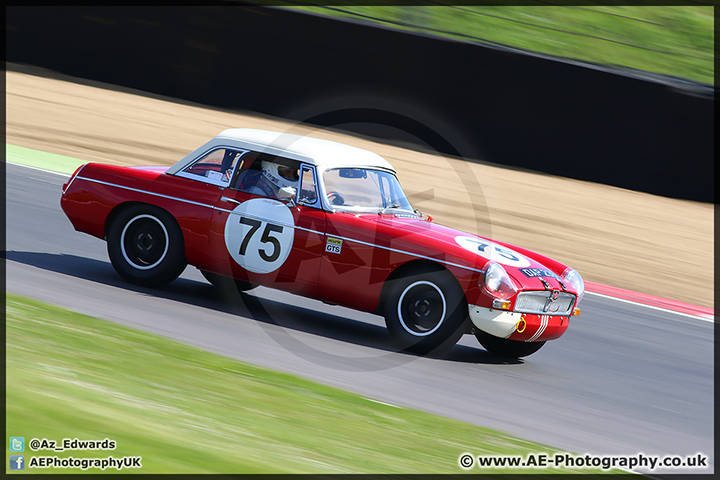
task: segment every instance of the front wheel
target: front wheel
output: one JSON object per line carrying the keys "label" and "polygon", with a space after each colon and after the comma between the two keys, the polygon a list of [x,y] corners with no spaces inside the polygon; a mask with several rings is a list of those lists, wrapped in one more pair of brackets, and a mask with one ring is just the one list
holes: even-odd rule
{"label": "front wheel", "polygon": [[544,341],[540,342],[524,342],[500,338],[481,331],[476,331],[475,336],[483,347],[489,352],[501,356],[515,358],[525,357],[534,353],[540,349],[545,343]]}
{"label": "front wheel", "polygon": [[114,268],[125,280],[138,285],[155,287],[163,285],[176,279],[187,265],[184,253],[184,242],[181,230],[174,218],[164,210],[150,205],[136,205],[122,211],[112,222],[107,231],[107,245],[109,257]]}
{"label": "front wheel", "polygon": [[467,316],[467,304],[461,290],[454,277],[448,272],[431,272],[403,276],[390,282],[385,303],[385,318],[388,329],[402,349],[421,354],[432,352],[441,352],[450,348],[460,339],[464,332],[463,325]]}

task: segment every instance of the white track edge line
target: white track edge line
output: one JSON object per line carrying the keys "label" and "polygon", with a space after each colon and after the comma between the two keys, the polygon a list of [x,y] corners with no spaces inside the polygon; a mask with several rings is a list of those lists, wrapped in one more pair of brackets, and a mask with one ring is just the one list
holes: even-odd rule
{"label": "white track edge line", "polygon": [[40,171],[53,174],[58,175],[64,176],[69,178],[72,174],[73,173],[66,173],[54,171],[32,166],[19,163],[13,162],[6,160],[5,163],[9,165],[13,165],[31,169]]}
{"label": "white track edge line", "polygon": [[585,293],[622,302],[665,312],[688,317],[701,320],[707,322],[714,323],[714,318],[709,318],[704,316],[691,314],[668,309],[666,308],[645,304],[638,302],[624,299],[594,292],[586,291]]}

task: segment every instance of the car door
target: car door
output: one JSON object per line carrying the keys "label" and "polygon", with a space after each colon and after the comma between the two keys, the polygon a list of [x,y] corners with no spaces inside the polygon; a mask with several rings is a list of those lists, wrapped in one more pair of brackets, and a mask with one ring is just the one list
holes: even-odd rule
{"label": "car door", "polygon": [[[252,152],[244,160],[231,188],[227,189],[216,205],[211,224],[210,246],[216,260],[215,272],[242,280],[313,296],[317,286],[322,254],[324,248],[325,214],[320,205],[314,166],[289,159]],[[278,163],[298,171],[294,198],[283,200],[278,199],[274,186],[263,182],[267,167],[270,163]]]}

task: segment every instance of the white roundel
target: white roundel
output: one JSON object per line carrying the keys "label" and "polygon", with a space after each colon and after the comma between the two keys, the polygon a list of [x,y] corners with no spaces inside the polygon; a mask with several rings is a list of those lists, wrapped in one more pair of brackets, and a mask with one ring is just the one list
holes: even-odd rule
{"label": "white roundel", "polygon": [[255,198],[244,202],[236,207],[228,216],[225,227],[225,241],[227,249],[234,261],[247,270],[256,273],[270,273],[281,267],[287,259],[292,247],[294,238],[294,221],[292,213],[286,205],[276,200]]}
{"label": "white roundel", "polygon": [[501,264],[522,268],[530,266],[530,261],[523,255],[508,248],[480,238],[468,236],[457,236],[454,241],[467,250],[483,257]]}

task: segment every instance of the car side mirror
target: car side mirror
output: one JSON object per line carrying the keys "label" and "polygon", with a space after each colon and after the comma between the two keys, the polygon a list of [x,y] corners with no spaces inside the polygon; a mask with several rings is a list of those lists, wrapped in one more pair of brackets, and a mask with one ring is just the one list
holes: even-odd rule
{"label": "car side mirror", "polygon": [[278,199],[288,204],[288,206],[292,207],[295,205],[294,200],[297,192],[295,188],[291,187],[283,187],[278,190],[277,195]]}

